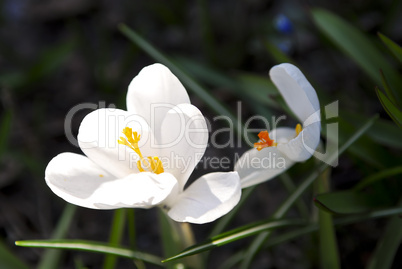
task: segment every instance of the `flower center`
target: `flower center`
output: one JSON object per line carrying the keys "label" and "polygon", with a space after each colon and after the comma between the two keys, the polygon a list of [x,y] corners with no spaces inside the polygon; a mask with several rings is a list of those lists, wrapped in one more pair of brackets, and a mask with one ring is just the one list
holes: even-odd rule
{"label": "flower center", "polygon": [[139,136],[137,132],[132,132],[132,128],[126,127],[125,127],[122,132],[126,137],[120,137],[120,140],[116,141],[120,144],[127,146],[133,150],[138,155],[140,159],[137,163],[137,167],[141,173],[147,171],[152,172],[156,174],[164,173],[164,169],[161,161],[158,156],[144,158],[139,148],[138,143],[140,140],[140,134]]}
{"label": "flower center", "polygon": [[[270,139],[268,131],[264,130],[266,131],[261,131],[258,135],[258,136],[261,141],[261,142],[254,143],[254,147],[259,151],[267,147],[273,147],[277,146],[277,143],[272,139]],[[301,124],[297,124],[295,128],[295,133],[296,133],[295,137],[297,137],[302,130],[302,128]]]}
{"label": "flower center", "polygon": [[259,151],[263,149],[264,148],[268,147],[277,146],[277,143],[274,142],[274,140],[270,139],[268,131],[261,131],[258,135],[258,136],[261,141],[261,142],[254,143],[254,147]]}

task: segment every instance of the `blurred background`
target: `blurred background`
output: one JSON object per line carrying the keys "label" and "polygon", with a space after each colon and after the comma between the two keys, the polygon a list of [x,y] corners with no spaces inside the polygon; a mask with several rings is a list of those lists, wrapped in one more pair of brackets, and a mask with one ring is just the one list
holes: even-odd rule
{"label": "blurred background", "polygon": [[[257,114],[267,118],[284,113],[283,101],[268,79],[268,71],[273,65],[283,62],[292,62],[302,70],[316,89],[322,106],[339,99],[339,118],[341,143],[361,124],[375,114],[380,114],[379,125],[344,154],[332,172],[331,189],[336,190],[348,189],[367,176],[401,164],[401,131],[391,120],[379,102],[374,88],[381,85],[379,74],[371,71],[370,66],[375,60],[368,47],[373,47],[381,54],[381,59],[396,72],[401,67],[377,35],[378,31],[400,45],[402,41],[402,5],[400,1],[299,1],[287,0],[277,1],[247,0],[185,1],[181,0],[113,1],[0,0],[0,7],[0,209],[0,252],[14,257],[24,266],[34,267],[39,266],[46,250],[16,247],[13,242],[20,240],[52,238],[66,204],[49,190],[44,180],[44,170],[51,158],[64,151],[81,153],[79,148],[69,143],[65,136],[64,121],[67,114],[76,104],[89,103],[111,105],[124,109],[127,88],[132,78],[144,67],[157,61],[154,56],[132,41],[119,30],[119,24],[124,23],[168,58],[235,114],[240,100],[243,120]],[[342,268],[362,268],[367,266],[386,225],[386,219],[377,219],[339,227],[336,232]],[[254,259],[253,268],[318,268],[317,234],[310,234],[264,249]],[[273,180],[258,186],[236,215],[228,228],[233,228],[269,217],[288,194],[279,180]],[[100,211],[78,208],[69,220],[64,238],[93,240],[107,242],[113,217],[113,211]],[[137,249],[163,256],[157,209],[136,210]],[[99,268],[104,260],[101,254],[65,250],[60,257],[58,268]],[[209,268],[216,268],[232,255],[250,243],[252,239],[244,239],[211,251]],[[210,119],[217,115],[217,111],[194,91],[188,88],[192,102]],[[208,147],[206,156],[230,157],[247,150],[248,146],[243,144],[234,148],[222,149]],[[303,165],[297,165],[288,172],[296,184],[315,162],[311,160]],[[207,238],[214,224],[192,225],[198,242]],[[77,111],[71,123],[74,137],[82,119],[90,110]],[[354,32],[347,31],[349,26],[366,37],[360,44],[349,44]],[[344,21],[348,27],[332,31],[337,25],[326,12]],[[392,268],[400,268],[402,249],[396,246],[396,258]],[[136,268],[130,261],[119,259],[117,268]],[[304,198],[306,204],[314,213],[311,190]],[[210,131],[226,126],[224,122],[215,121]],[[196,169],[193,179],[204,173],[205,169]],[[216,138],[224,143],[228,139],[225,133]],[[356,48],[367,54],[362,57],[353,52]],[[297,121],[289,116],[287,122],[292,126]],[[397,187],[389,196],[398,198]],[[263,127],[257,121],[253,127]]]}

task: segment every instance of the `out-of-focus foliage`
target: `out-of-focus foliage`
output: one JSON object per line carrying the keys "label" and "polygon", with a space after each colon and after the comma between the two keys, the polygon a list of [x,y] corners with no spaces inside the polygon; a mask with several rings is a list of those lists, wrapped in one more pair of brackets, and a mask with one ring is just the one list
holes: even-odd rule
{"label": "out-of-focus foliage", "polygon": [[[128,268],[134,264],[139,268],[176,267],[186,265],[209,268],[312,268],[400,268],[400,246],[402,235],[400,215],[402,146],[401,115],[402,86],[401,69],[402,56],[401,5],[400,1],[322,2],[305,6],[296,1],[182,1],[56,1],[2,0],[0,4],[0,89],[1,99],[0,132],[0,268],[26,268],[34,266],[66,268],[82,267]],[[248,133],[243,126],[251,116],[260,115],[270,120],[273,115],[286,114],[288,122],[294,123],[295,119],[268,78],[267,72],[273,65],[288,61],[300,67],[316,89],[322,106],[322,137],[324,145],[339,137],[340,154],[339,165],[320,175],[327,168],[313,160],[296,165],[284,176],[244,191],[242,203],[230,214],[212,224],[191,227],[195,236],[191,235],[190,227],[168,222],[154,210],[97,211],[67,206],[48,189],[43,179],[45,166],[53,156],[65,151],[80,152],[65,136],[64,120],[71,108],[82,103],[124,108],[127,85],[141,68],[155,61],[164,63],[178,76],[190,92],[191,101],[211,120],[211,132],[230,126],[227,121],[217,120],[213,116],[226,115],[235,122],[235,146],[221,149],[209,147],[205,157],[231,158],[231,170],[236,156],[249,148],[240,138],[257,139],[251,129],[267,128],[260,121],[250,122]],[[91,109],[82,109],[72,116],[72,132],[76,135],[80,121]],[[339,100],[339,115],[327,116],[326,105]],[[33,248],[15,247],[15,240],[21,246],[56,248],[43,252]],[[338,133],[327,133],[328,124],[338,124]],[[194,173],[193,179],[206,172],[201,165]],[[214,137],[217,141],[226,141],[228,134],[223,133]],[[178,258],[212,249],[212,251],[183,259]],[[161,263],[164,258],[171,262]]]}

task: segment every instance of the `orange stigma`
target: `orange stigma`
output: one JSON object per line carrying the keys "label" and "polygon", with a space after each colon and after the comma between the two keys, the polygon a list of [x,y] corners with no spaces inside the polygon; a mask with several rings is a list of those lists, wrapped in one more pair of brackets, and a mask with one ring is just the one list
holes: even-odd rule
{"label": "orange stigma", "polygon": [[274,142],[274,140],[270,139],[268,131],[261,131],[258,135],[259,139],[260,137],[261,142],[255,143],[254,142],[254,147],[259,151],[263,149],[263,148],[277,146],[277,143]]}

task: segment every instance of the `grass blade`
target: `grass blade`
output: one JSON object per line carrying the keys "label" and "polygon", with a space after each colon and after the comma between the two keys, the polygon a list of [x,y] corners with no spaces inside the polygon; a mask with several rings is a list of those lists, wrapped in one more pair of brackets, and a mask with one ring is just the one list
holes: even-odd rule
{"label": "grass blade", "polygon": [[[400,76],[386,60],[380,52],[362,32],[336,15],[323,9],[316,8],[312,10],[312,15],[315,23],[322,32],[342,51],[357,63],[359,67],[367,73],[367,74],[377,85],[381,85],[382,82],[379,70],[382,69],[386,75],[391,86],[393,86],[395,89],[402,84]],[[400,102],[401,96],[394,92]]]}
{"label": "grass blade", "polygon": [[[52,236],[53,239],[61,239],[65,237],[71,224],[76,211],[77,206],[70,204],[66,204],[62,215],[58,222],[57,226]],[[38,267],[39,268],[47,269],[48,268],[57,268],[62,254],[61,250],[48,249],[43,255]]]}
{"label": "grass blade", "polygon": [[[337,269],[340,268],[340,262],[339,255],[333,222],[332,215],[322,210],[318,210],[319,236],[320,253],[319,257],[320,257],[321,268]],[[331,168],[327,168],[321,175],[316,182],[317,193],[325,193],[330,191],[329,187],[330,169]]]}
{"label": "grass blade", "polygon": [[0,268],[9,269],[28,269],[29,267],[11,252],[1,240],[0,243]]}
{"label": "grass blade", "polygon": [[390,101],[386,95],[381,92],[377,87],[375,90],[380,101],[383,107],[391,118],[401,129],[402,127],[402,112]]}
{"label": "grass blade", "polygon": [[401,64],[402,62],[402,48],[397,44],[387,37],[381,33],[378,33],[378,35],[382,41],[395,56],[399,61]]}
{"label": "grass blade", "polygon": [[161,262],[162,258],[146,253],[136,251],[126,248],[118,246],[113,246],[107,243],[98,242],[94,241],[80,240],[26,240],[22,241],[16,241],[15,243],[17,246],[28,247],[46,248],[63,249],[76,250],[93,252],[105,254],[111,254],[126,258],[134,259],[138,259],[149,263],[157,265],[162,266]]}
{"label": "grass blade", "polygon": [[[112,245],[117,245],[120,243],[123,233],[125,224],[126,214],[126,209],[118,209],[116,210],[115,210],[113,219],[112,224],[111,232],[109,242]],[[104,261],[103,268],[106,269],[110,269],[114,268],[117,260],[117,256],[112,254],[107,254]]]}
{"label": "grass blade", "polygon": [[372,257],[368,269],[374,269],[391,268],[393,260],[400,245],[402,240],[402,229],[401,220],[400,216],[393,216],[390,220],[387,225],[383,236],[381,240],[377,244],[377,246],[373,256]]}
{"label": "grass blade", "polygon": [[299,220],[282,220],[278,221],[258,222],[258,224],[253,224],[244,226],[213,237],[208,241],[203,243],[192,246],[183,251],[177,255],[164,260],[161,262],[167,262],[182,258],[187,256],[192,255],[206,251],[219,246],[222,246],[231,242],[250,236],[254,235],[262,231],[274,229],[287,226],[298,225],[304,224],[306,222]]}

